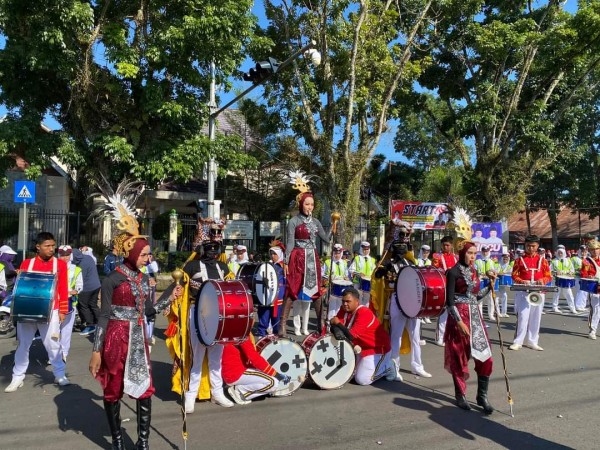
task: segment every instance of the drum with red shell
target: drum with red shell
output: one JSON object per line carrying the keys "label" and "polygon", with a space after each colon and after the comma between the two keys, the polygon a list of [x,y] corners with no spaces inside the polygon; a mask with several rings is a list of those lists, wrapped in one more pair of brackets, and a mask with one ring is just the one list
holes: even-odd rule
{"label": "drum with red shell", "polygon": [[431,266],[420,267],[412,266],[406,266],[401,269],[397,278],[395,287],[396,299],[399,307],[403,314],[410,318],[421,318],[426,317],[431,318],[439,316],[444,310],[445,306],[446,288],[446,280],[443,271]]}

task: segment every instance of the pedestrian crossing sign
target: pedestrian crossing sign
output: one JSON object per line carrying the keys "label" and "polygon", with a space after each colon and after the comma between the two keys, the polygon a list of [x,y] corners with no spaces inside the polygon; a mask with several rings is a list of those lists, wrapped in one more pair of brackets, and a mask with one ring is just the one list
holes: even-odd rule
{"label": "pedestrian crossing sign", "polygon": [[14,198],[14,203],[35,203],[36,191],[35,181],[15,181]]}

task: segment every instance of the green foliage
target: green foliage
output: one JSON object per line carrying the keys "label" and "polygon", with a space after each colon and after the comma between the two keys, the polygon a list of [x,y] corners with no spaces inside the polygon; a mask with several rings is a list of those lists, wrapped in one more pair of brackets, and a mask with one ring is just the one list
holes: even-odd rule
{"label": "green foliage", "polygon": [[155,252],[154,255],[162,273],[164,273],[172,271],[176,268],[181,268],[185,262],[189,257],[191,253],[189,252],[175,252],[171,253],[167,252]]}
{"label": "green foliage", "polygon": [[[170,231],[170,214],[168,211],[157,216],[152,223],[152,238],[156,240],[168,240]],[[182,226],[181,221],[177,220],[177,236],[181,235],[183,230]]]}
{"label": "green foliage", "polygon": [[[133,176],[153,186],[167,178],[185,181],[198,174],[210,155],[217,155],[222,171],[255,165],[254,159],[239,154],[239,141],[222,136],[211,147],[202,136],[208,117],[208,100],[211,61],[217,65],[217,82],[230,89],[228,79],[246,57],[246,48],[261,49],[268,43],[262,37],[253,42],[256,19],[250,12],[253,2],[249,0],[193,0],[182,2],[159,2],[119,1],[84,2],[77,0],[51,0],[44,2],[23,2],[19,0],[2,0],[0,4],[0,32],[6,39],[6,45],[0,52],[0,102],[10,110],[9,118],[0,125],[0,153],[3,169],[10,165],[9,152],[21,153],[31,164],[28,175],[35,178],[46,165],[50,156],[57,155],[67,164],[88,178],[97,179],[104,175],[110,182]],[[63,127],[60,133],[47,133],[40,130],[39,123],[48,113]]]}

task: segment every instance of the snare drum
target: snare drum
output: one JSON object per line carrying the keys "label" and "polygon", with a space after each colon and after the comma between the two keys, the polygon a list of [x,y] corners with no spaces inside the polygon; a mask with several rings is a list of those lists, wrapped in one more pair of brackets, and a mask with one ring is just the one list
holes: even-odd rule
{"label": "snare drum", "polygon": [[499,275],[499,279],[498,277],[500,287],[501,286],[512,286],[513,284],[513,280],[511,275]]}
{"label": "snare drum", "polygon": [[339,297],[342,297],[343,295],[344,290],[350,287],[352,287],[352,282],[345,280],[333,280],[331,288],[331,295]]}
{"label": "snare drum", "polygon": [[[480,280],[480,290],[482,290],[490,285],[489,279],[487,278],[485,278]],[[497,291],[499,287],[499,280],[497,277],[494,284],[494,290],[496,290]]]}
{"label": "snare drum", "polygon": [[225,343],[233,341],[243,341],[248,335],[252,326],[253,304],[251,295],[246,285],[242,281],[236,280],[226,281],[208,280],[201,285],[195,307],[194,324],[198,338],[204,345],[212,345],[216,343]]}
{"label": "snare drum", "polygon": [[580,281],[580,290],[583,291],[593,294],[598,294],[599,280],[590,278],[581,278]]}
{"label": "snare drum", "polygon": [[290,376],[291,380],[287,385],[280,383],[277,390],[271,395],[275,396],[287,396],[291,395],[300,388],[306,379],[308,364],[305,352],[299,344],[287,338],[279,338],[275,336],[265,336],[256,343],[256,349],[265,360],[279,373]]}
{"label": "snare drum", "polygon": [[560,288],[571,288],[575,286],[575,278],[569,276],[561,275],[556,277],[556,286]]}
{"label": "snare drum", "polygon": [[438,317],[443,311],[445,306],[446,286],[446,280],[442,271],[431,266],[420,267],[412,266],[405,266],[400,271],[396,283],[395,289],[397,302],[399,307],[403,314],[410,318],[425,317]]}
{"label": "snare drum", "polygon": [[271,306],[276,300],[279,288],[278,278],[275,269],[271,263],[261,263],[259,264],[245,264],[240,267],[237,274],[236,279],[243,281],[247,284],[250,289],[254,303],[260,306]]}
{"label": "snare drum", "polygon": [[361,276],[360,281],[360,290],[362,290],[364,292],[370,292],[371,288],[371,277]]}
{"label": "snare drum", "polygon": [[323,390],[340,389],[353,377],[356,366],[356,359],[352,345],[345,340],[339,341],[331,334],[321,336],[317,333],[313,333],[305,338],[302,345],[308,360],[308,373],[313,382]]}
{"label": "snare drum", "polygon": [[54,304],[54,300],[56,287],[56,275],[51,273],[26,272],[22,272],[17,276],[13,291],[13,299],[11,309],[11,317],[14,321],[21,322],[36,322],[49,323]]}

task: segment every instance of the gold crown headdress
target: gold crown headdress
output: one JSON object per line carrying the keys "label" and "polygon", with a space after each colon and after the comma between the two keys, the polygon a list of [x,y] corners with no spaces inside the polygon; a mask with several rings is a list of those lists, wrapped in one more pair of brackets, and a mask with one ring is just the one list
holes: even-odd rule
{"label": "gold crown headdress", "polygon": [[299,170],[295,171],[290,171],[289,174],[290,180],[290,184],[292,184],[293,189],[300,191],[296,196],[296,203],[299,205],[301,197],[304,194],[311,191],[310,185],[308,184],[311,180],[312,177],[304,174],[302,171]]}
{"label": "gold crown headdress", "polygon": [[456,251],[460,251],[464,246],[465,243],[470,241],[472,236],[472,220],[466,210],[462,208],[456,208],[453,212],[452,224],[456,233],[456,237],[454,241],[454,246]]}

